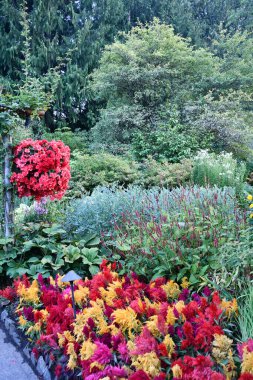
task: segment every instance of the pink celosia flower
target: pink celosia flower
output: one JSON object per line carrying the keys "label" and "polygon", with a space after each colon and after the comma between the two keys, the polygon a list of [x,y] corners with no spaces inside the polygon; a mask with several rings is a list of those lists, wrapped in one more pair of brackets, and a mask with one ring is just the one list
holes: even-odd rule
{"label": "pink celosia flower", "polygon": [[112,353],[110,349],[104,344],[99,342],[95,342],[97,347],[91,359],[93,360],[91,361],[95,361],[101,364],[106,364],[110,362],[112,358]]}

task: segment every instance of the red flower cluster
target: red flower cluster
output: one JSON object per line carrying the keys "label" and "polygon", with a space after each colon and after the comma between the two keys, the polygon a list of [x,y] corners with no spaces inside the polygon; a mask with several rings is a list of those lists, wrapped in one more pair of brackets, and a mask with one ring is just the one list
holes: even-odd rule
{"label": "red flower cluster", "polygon": [[121,276],[114,271],[116,267],[103,262],[100,272],[90,280],[86,279],[75,282],[74,295],[77,306],[77,317],[75,321],[71,304],[71,290],[69,284],[62,283],[60,275],[54,279],[43,279],[41,275],[31,283],[26,277],[15,281],[14,288],[19,299],[17,311],[20,326],[26,333],[34,345],[34,353],[38,356],[42,353],[48,354],[55,370],[58,379],[75,378],[81,373],[83,379],[90,380],[108,379],[113,380],[169,380],[201,380],[252,379],[251,363],[253,347],[251,340],[239,347],[240,359],[234,349],[234,341],[225,335],[225,331],[237,309],[236,300],[230,301],[222,300],[217,292],[212,293],[208,287],[201,294],[193,293],[187,288],[188,284],[185,278],[181,285],[161,277],[147,285],[135,276]]}
{"label": "red flower cluster", "polygon": [[14,148],[14,172],[11,177],[11,182],[16,185],[18,194],[19,197],[30,196],[34,196],[37,201],[44,197],[48,196],[52,199],[61,199],[68,187],[70,176],[70,167],[69,163],[70,159],[70,148],[60,141],[35,140],[29,139],[23,141]]}

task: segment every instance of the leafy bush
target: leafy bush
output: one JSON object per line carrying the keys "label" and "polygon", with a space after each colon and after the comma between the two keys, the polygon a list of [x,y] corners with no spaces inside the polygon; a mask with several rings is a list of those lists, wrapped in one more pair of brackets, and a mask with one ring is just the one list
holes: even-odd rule
{"label": "leafy bush", "polygon": [[140,175],[136,183],[142,185],[146,187],[158,186],[171,188],[176,186],[183,185],[188,182],[191,178],[192,166],[192,161],[188,159],[183,160],[179,163],[172,164],[167,162],[167,161],[160,163],[151,158],[149,158],[142,163],[140,170]]}
{"label": "leafy bush", "polygon": [[71,171],[72,179],[70,185],[70,190],[69,195],[77,197],[82,196],[85,192],[89,192],[99,185],[106,185],[115,183],[126,185],[132,183],[138,177],[137,170],[135,163],[125,159],[109,154],[104,153],[102,154],[86,155],[88,154],[83,155],[81,152],[75,151],[73,154],[73,158],[71,162]]}
{"label": "leafy bush", "polygon": [[71,269],[75,270],[82,274],[93,274],[97,272],[102,259],[98,247],[101,240],[94,234],[85,235],[81,241],[64,239],[63,236],[66,232],[59,224],[37,223],[25,223],[22,228],[15,236],[15,245],[11,245],[11,239],[0,239],[0,251],[1,255],[0,262],[1,273],[5,276],[6,274],[12,278],[26,274],[32,277],[36,278],[39,273],[48,276],[53,274],[65,272]]}
{"label": "leafy bush", "polygon": [[70,148],[71,152],[75,150],[81,151],[83,152],[87,152],[88,148],[88,144],[87,142],[88,138],[87,134],[83,131],[75,130],[73,133],[70,128],[66,127],[64,127],[60,129],[56,129],[54,133],[48,133],[48,132],[43,134],[43,138],[49,141],[54,140],[59,140],[61,141]]}
{"label": "leafy bush", "polygon": [[232,157],[232,153],[221,153],[218,155],[203,150],[198,153],[194,160],[193,171],[193,180],[195,184],[202,186],[209,185],[211,186],[216,185],[220,187],[229,186],[233,186],[239,188],[241,187],[245,176],[246,168],[245,163],[239,163]]}
{"label": "leafy bush", "polygon": [[235,378],[239,380],[251,378],[239,375],[245,372],[252,372],[251,360],[252,340],[238,346],[238,355],[235,338],[236,330],[233,322],[238,311],[236,299],[229,301],[220,297],[218,293],[206,288],[201,292],[193,292],[187,288],[189,284],[185,279],[179,284],[163,278],[151,283],[145,283],[131,275],[121,276],[115,271],[116,265],[112,263],[112,269],[103,262],[100,272],[91,279],[76,281],[74,287],[74,295],[78,315],[74,318],[71,302],[71,292],[70,285],[62,282],[59,276],[51,280],[39,276],[38,281],[31,282],[26,278],[16,280],[13,287],[0,292],[2,296],[19,301],[15,310],[18,316],[18,324],[28,337],[36,356],[43,354],[51,358],[51,367],[59,380],[80,378],[86,380],[107,379],[151,380],[180,379],[216,379],[225,380],[232,366]]}
{"label": "leafy bush", "polygon": [[132,142],[132,148],[134,156],[139,160],[142,160],[150,156],[158,161],[163,161],[165,160],[171,163],[177,163],[186,158],[191,158],[198,150],[206,148],[209,146],[208,141],[204,141],[199,139],[196,133],[194,134],[189,131],[189,128],[177,124],[174,126],[168,125],[157,128],[145,133],[141,132],[136,133]]}

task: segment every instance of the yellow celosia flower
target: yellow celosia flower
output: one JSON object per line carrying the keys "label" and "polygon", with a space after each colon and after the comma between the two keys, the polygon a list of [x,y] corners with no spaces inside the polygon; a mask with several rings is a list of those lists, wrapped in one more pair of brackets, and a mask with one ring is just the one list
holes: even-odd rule
{"label": "yellow celosia flower", "polygon": [[162,286],[162,288],[166,293],[167,297],[174,299],[177,298],[180,293],[180,290],[179,285],[172,280],[171,280],[166,283],[166,284]]}
{"label": "yellow celosia flower", "polygon": [[89,289],[88,287],[84,287],[80,285],[78,285],[78,289],[76,290],[75,290],[74,294],[75,302],[79,304],[81,306],[83,302],[85,302],[89,294]]}
{"label": "yellow celosia flower", "polygon": [[116,291],[117,288],[122,288],[122,282],[118,280],[116,280],[109,285],[107,289],[105,289],[101,287],[99,289],[102,299],[110,306],[112,307],[114,305],[113,300],[117,298],[118,297]]}
{"label": "yellow celosia flower", "polygon": [[38,294],[39,292],[39,288],[37,280],[34,280],[31,285],[30,287],[26,288],[24,284],[22,283],[20,283],[17,290],[17,294],[19,295],[21,299],[25,300],[27,302],[31,302],[36,304],[39,303],[39,298]]}
{"label": "yellow celosia flower", "polygon": [[19,323],[22,327],[23,326],[27,323],[27,321],[22,315],[20,316],[19,317]]}
{"label": "yellow celosia flower", "polygon": [[91,302],[91,307],[84,308],[82,313],[79,313],[77,316],[76,321],[74,325],[74,333],[77,341],[79,342],[83,341],[83,328],[87,322],[89,318],[93,319],[99,334],[103,334],[111,331],[105,319],[104,314],[104,304],[103,300],[97,300],[96,302],[92,301]]}
{"label": "yellow celosia flower", "polygon": [[65,330],[63,334],[67,341],[69,342],[73,342],[75,341],[75,337],[73,336],[69,330]]}
{"label": "yellow celosia flower", "polygon": [[232,314],[237,314],[238,312],[238,305],[236,300],[235,298],[231,301],[227,301],[223,299],[221,303],[221,307],[225,312],[226,316],[227,315],[229,319],[230,318]]}
{"label": "yellow celosia flower", "polygon": [[247,200],[252,201],[253,199],[253,197],[250,193],[249,195],[248,193]]}
{"label": "yellow celosia flower", "polygon": [[65,338],[63,334],[57,333],[58,339],[58,343],[59,347],[61,347],[62,348],[65,342]]}
{"label": "yellow celosia flower", "polygon": [[176,320],[177,320],[177,319],[174,313],[173,309],[174,308],[169,306],[167,311],[166,322],[170,325],[174,325]]}
{"label": "yellow celosia flower", "polygon": [[242,373],[247,372],[251,374],[253,374],[253,352],[249,352],[247,349],[247,347],[244,347],[243,354],[242,369]]}
{"label": "yellow celosia flower", "polygon": [[132,365],[136,367],[137,370],[142,370],[152,377],[152,378],[159,375],[161,369],[160,362],[159,358],[157,356],[154,352],[150,352],[143,355],[139,355],[132,359]]}
{"label": "yellow celosia flower", "polygon": [[181,284],[181,287],[184,289],[188,288],[190,284],[190,283],[187,278],[188,277],[183,277]]}
{"label": "yellow celosia flower", "polygon": [[169,358],[170,358],[173,352],[174,352],[175,344],[173,340],[169,334],[167,334],[164,338],[163,342],[165,345],[167,349]]}
{"label": "yellow celosia flower", "polygon": [[156,315],[153,316],[152,315],[146,323],[146,325],[148,329],[152,334],[153,335],[156,337],[157,337],[161,334],[158,328],[158,316]]}
{"label": "yellow celosia flower", "polygon": [[124,332],[128,331],[129,337],[133,337],[132,330],[136,331],[139,329],[140,323],[137,318],[137,316],[135,312],[131,307],[127,307],[126,309],[120,309],[116,310],[112,313],[113,319],[114,317],[114,322],[118,324],[123,332]]}
{"label": "yellow celosia flower", "polygon": [[182,378],[183,376],[182,370],[180,366],[177,364],[175,365],[170,369],[172,369],[173,377],[178,378]]}
{"label": "yellow celosia flower", "polygon": [[156,310],[159,310],[160,308],[160,303],[157,302],[157,303],[154,302],[153,304],[148,298],[144,297],[144,301],[146,305],[147,310],[148,308],[152,308]]}
{"label": "yellow celosia flower", "polygon": [[253,203],[249,205],[249,208],[253,208]]}
{"label": "yellow celosia flower", "polygon": [[90,366],[91,370],[93,367],[96,367],[100,369],[101,370],[105,369],[103,368],[106,366],[96,361],[95,361],[91,363]]}
{"label": "yellow celosia flower", "polygon": [[35,323],[34,325],[30,326],[28,330],[27,329],[27,333],[28,335],[34,332],[39,332],[41,330],[41,326],[40,322]]}
{"label": "yellow celosia flower", "polygon": [[74,349],[74,345],[73,343],[69,343],[67,349],[67,353],[69,356],[69,360],[67,366],[68,368],[72,370],[76,367],[77,363],[77,354],[76,354]]}
{"label": "yellow celosia flower", "polygon": [[89,360],[94,353],[96,348],[96,345],[89,340],[83,342],[80,352],[81,358],[81,360]]}
{"label": "yellow celosia flower", "polygon": [[[175,308],[180,315],[182,314],[182,310],[185,308],[185,304],[183,300],[181,300],[176,303],[174,305]],[[181,317],[185,318],[184,315]]]}
{"label": "yellow celosia flower", "polygon": [[127,342],[127,344],[128,350],[131,351],[132,351],[136,348],[134,342],[130,340]]}
{"label": "yellow celosia flower", "polygon": [[47,310],[43,309],[39,311],[41,312],[42,316],[43,314],[42,320],[45,321],[46,321],[49,314],[49,312]]}
{"label": "yellow celosia flower", "polygon": [[213,356],[217,362],[217,363],[221,363],[223,360],[227,359],[229,355],[229,350],[230,352],[233,341],[230,339],[225,335],[214,334],[214,337],[212,353]]}

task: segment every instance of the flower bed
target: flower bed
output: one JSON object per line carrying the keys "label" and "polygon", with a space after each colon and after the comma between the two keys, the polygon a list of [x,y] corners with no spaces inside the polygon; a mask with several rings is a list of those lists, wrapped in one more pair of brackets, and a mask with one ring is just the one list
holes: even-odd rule
{"label": "flower bed", "polygon": [[59,379],[111,380],[115,379],[146,380],[180,379],[191,380],[253,379],[253,343],[252,339],[238,347],[238,352],[233,338],[234,318],[238,312],[236,300],[228,301],[221,299],[218,293],[206,288],[200,293],[190,292],[186,278],[180,284],[160,278],[148,284],[142,282],[135,276],[120,276],[115,270],[115,264],[109,265],[105,262],[101,266],[101,271],[90,280],[80,280],[75,283],[75,300],[77,304],[77,317],[74,321],[69,284],[62,284],[60,275],[54,279],[44,279],[40,276],[31,283],[26,277],[14,281],[14,287],[3,290],[1,295],[12,300],[18,298],[17,314],[20,327],[25,331],[34,346],[33,352],[37,355],[41,353],[49,354],[54,372]]}

